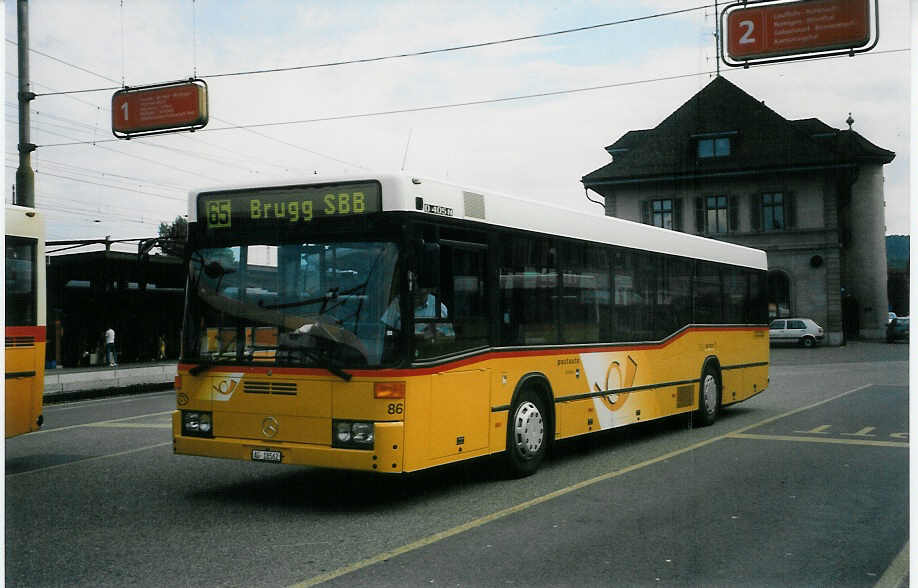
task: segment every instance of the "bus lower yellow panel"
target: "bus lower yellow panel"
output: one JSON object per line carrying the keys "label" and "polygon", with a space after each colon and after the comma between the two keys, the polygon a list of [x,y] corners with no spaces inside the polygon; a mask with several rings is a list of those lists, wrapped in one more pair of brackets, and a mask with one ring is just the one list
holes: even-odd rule
{"label": "bus lower yellow panel", "polygon": [[742,369],[742,385],[737,387],[734,395],[731,390],[731,395],[728,397],[725,390],[723,397],[723,404],[725,405],[745,400],[753,396],[766,389],[769,383],[768,366],[754,366]]}
{"label": "bus lower yellow panel", "polygon": [[329,418],[317,418],[290,416],[277,413],[270,415],[263,411],[259,413],[215,412],[213,418],[214,429],[222,436],[233,438],[261,440],[266,438],[263,432],[265,418],[273,418],[276,422],[276,436],[287,442],[298,443],[331,444],[331,423]]}
{"label": "bus lower yellow panel", "polygon": [[722,372],[722,404],[729,404],[737,401],[738,397],[742,399],[745,377],[744,370],[728,370]]}
{"label": "bus lower yellow panel", "polygon": [[484,449],[489,445],[489,423],[486,417],[489,411],[489,372],[485,370],[468,370],[470,371],[452,372],[431,376],[430,409],[428,421],[428,458],[436,459]]}
{"label": "bus lower yellow panel", "polygon": [[560,439],[584,434],[600,429],[596,418],[596,414],[592,399],[584,399],[575,401],[559,403],[555,405],[556,417],[556,426],[555,437]]}
{"label": "bus lower yellow panel", "polygon": [[[363,374],[348,382],[329,376],[283,372],[210,372],[197,378],[182,372],[186,387],[179,395],[184,410],[213,410],[215,439],[181,438],[178,420],[175,431],[175,452],[250,460],[252,448],[282,450],[284,463],[363,470],[408,472],[505,451],[510,406],[524,376],[536,376],[553,395],[547,422],[554,415],[554,438],[561,439],[698,410],[701,370],[709,358],[721,366],[723,406],[743,401],[766,389],[768,382],[768,330],[702,327],[685,331],[664,343],[591,349],[497,352],[467,364],[437,373],[405,371],[382,379]],[[372,421],[377,432],[374,451],[331,448],[333,419]],[[374,382],[404,381],[404,398],[374,398]],[[275,418],[280,432],[269,439],[263,431],[264,420]]]}
{"label": "bus lower yellow panel", "polygon": [[12,378],[5,381],[6,410],[5,417],[5,436],[10,437],[30,432],[32,420],[32,407],[30,399],[34,378]]}
{"label": "bus lower yellow panel", "polygon": [[44,378],[44,364],[45,342],[36,342],[33,346],[5,349],[5,370],[7,374],[35,374],[5,378],[5,438],[38,430],[40,418],[42,414]]}

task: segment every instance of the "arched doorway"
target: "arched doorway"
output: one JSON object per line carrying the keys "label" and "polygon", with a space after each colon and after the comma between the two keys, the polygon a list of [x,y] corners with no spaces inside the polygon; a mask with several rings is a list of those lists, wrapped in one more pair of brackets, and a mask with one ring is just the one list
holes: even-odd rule
{"label": "arched doorway", "polygon": [[768,283],[768,306],[770,319],[791,316],[790,280],[788,276],[785,272],[778,270],[770,270],[767,275]]}

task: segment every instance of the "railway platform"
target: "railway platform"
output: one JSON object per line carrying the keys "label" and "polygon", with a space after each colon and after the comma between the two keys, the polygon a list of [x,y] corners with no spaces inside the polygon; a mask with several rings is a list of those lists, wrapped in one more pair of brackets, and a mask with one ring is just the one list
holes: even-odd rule
{"label": "railway platform", "polygon": [[169,388],[174,385],[174,380],[177,370],[177,361],[162,361],[127,364],[120,364],[113,367],[108,366],[49,368],[45,369],[44,402],[49,403],[83,398],[125,394]]}

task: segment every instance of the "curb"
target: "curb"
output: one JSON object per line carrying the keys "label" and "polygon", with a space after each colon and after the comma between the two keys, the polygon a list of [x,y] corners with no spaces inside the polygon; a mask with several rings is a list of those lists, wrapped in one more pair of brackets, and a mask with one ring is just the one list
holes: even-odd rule
{"label": "curb", "polygon": [[172,381],[167,383],[152,383],[136,384],[128,386],[90,389],[68,392],[59,392],[50,394],[46,393],[43,396],[43,405],[50,405],[73,401],[112,397],[133,395],[172,389],[174,385]]}

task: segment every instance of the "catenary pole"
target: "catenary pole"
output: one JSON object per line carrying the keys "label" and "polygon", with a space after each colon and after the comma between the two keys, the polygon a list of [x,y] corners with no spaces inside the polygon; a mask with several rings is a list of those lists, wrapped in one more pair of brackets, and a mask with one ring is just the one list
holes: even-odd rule
{"label": "catenary pole", "polygon": [[28,0],[17,0],[18,56],[18,72],[19,140],[18,148],[19,156],[19,166],[16,172],[16,204],[28,207],[34,208],[35,204],[34,191],[34,173],[31,167],[31,153],[36,147],[30,140],[30,119],[29,108],[31,100],[35,99],[35,94],[30,91],[29,64]]}

